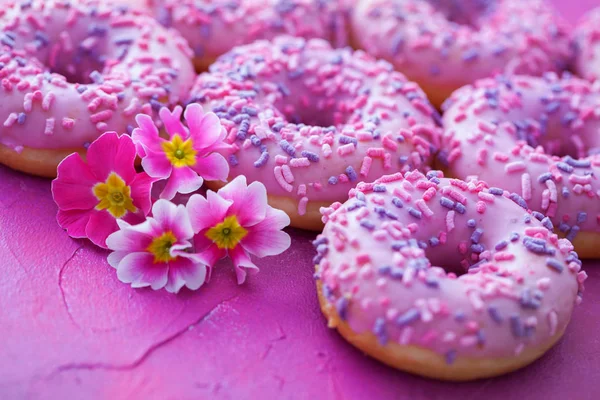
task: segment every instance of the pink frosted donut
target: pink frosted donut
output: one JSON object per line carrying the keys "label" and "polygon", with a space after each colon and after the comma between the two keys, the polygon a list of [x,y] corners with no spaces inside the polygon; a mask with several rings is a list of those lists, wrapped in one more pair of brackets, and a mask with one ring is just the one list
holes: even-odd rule
{"label": "pink frosted donut", "polygon": [[271,39],[282,34],[307,38],[324,38],[338,47],[347,44],[346,13],[341,0],[133,0],[119,0],[139,5],[148,10],[165,26],[177,29],[188,41],[194,52],[194,60],[197,70],[205,71],[216,58],[237,46],[250,43],[260,39]]}
{"label": "pink frosted donut", "polygon": [[589,80],[595,80],[600,78],[600,7],[588,13],[578,25],[575,35],[575,41],[577,49],[577,53],[575,61],[575,70],[581,76]]}
{"label": "pink frosted donut", "polygon": [[361,179],[373,179],[387,173],[412,169],[426,169],[439,143],[440,132],[436,124],[438,116],[419,87],[391,68],[391,64],[375,60],[361,51],[353,52],[349,49],[333,49],[325,40],[279,37],[272,42],[262,41],[235,48],[212,65],[209,73],[200,75],[192,91],[194,101],[217,114],[228,132],[228,141],[237,145],[237,151],[228,158],[231,166],[230,179],[243,174],[250,181],[261,181],[266,185],[271,205],[290,214],[293,226],[315,229],[321,228],[319,209],[345,197],[349,189]]}
{"label": "pink frosted donut", "polygon": [[523,367],[543,355],[561,337],[569,322],[574,305],[579,303],[586,275],[569,240],[559,238],[504,195],[488,189],[485,182],[440,179],[435,172],[428,173],[427,178],[417,170],[403,175],[399,173],[383,177],[371,184],[360,183],[345,204],[336,203],[323,211],[326,224],[323,232],[314,243],[318,253],[315,259],[321,307],[331,327],[335,327],[348,341],[368,354],[395,368],[429,377],[447,380],[467,380],[495,376]]}
{"label": "pink frosted donut", "polygon": [[498,188],[493,190],[500,192],[506,191],[524,207],[534,210],[534,216],[550,229],[554,227],[574,243],[580,257],[597,257],[600,243],[600,124],[600,88],[585,81],[567,76],[561,80],[552,72],[541,78],[519,76],[508,78],[502,76],[481,80],[454,93],[444,107],[444,143],[440,159],[447,165],[452,175],[462,178],[475,176]]}
{"label": "pink frosted donut", "polygon": [[434,105],[439,105],[456,89],[477,79],[488,77],[497,72],[517,73],[531,75],[539,75],[544,72],[562,70],[570,60],[571,52],[568,30],[562,20],[553,13],[549,4],[540,0],[360,0],[352,15],[352,34],[354,44],[375,56],[383,58],[393,63],[395,68],[422,86]]}
{"label": "pink frosted donut", "polygon": [[135,114],[142,113],[153,115],[163,105],[172,105],[187,97],[195,76],[190,59],[191,51],[184,40],[177,34],[162,27],[149,17],[117,7],[106,5],[104,1],[82,0],[70,1],[35,0],[31,1],[8,1],[0,5],[0,94],[2,101],[0,108],[0,162],[19,170],[45,176],[56,176],[56,165],[68,154],[75,151],[84,152],[87,145],[105,131],[115,131],[120,134],[131,131]]}

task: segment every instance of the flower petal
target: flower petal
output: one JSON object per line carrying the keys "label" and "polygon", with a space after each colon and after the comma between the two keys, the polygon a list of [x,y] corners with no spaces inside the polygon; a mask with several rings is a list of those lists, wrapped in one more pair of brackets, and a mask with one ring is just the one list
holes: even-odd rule
{"label": "flower petal", "polygon": [[132,225],[122,228],[119,223],[120,230],[117,231],[108,236],[106,243],[107,248],[114,251],[138,252],[143,251],[150,245],[154,237],[151,223],[150,219],[138,225]]}
{"label": "flower petal", "polygon": [[[160,138],[158,129],[150,116],[145,114],[139,114],[135,117],[139,127],[134,129],[131,136],[140,156],[144,156],[148,149],[156,152],[161,150],[161,143],[165,139]],[[143,147],[144,152],[140,152],[140,147]]]}
{"label": "flower petal", "polygon": [[110,235],[118,230],[118,226],[115,218],[105,210],[100,211],[94,211],[90,213],[89,221],[86,227],[85,234],[86,232],[86,237],[96,245],[102,248],[107,248],[106,240]]}
{"label": "flower petal", "polygon": [[231,250],[229,254],[234,264],[236,272],[237,280],[238,284],[244,283],[247,273],[251,273],[254,274],[259,272],[259,268],[253,263],[246,252],[239,246]]}
{"label": "flower petal", "polygon": [[123,258],[117,267],[117,276],[119,280],[125,283],[131,283],[132,287],[137,288],[150,286],[152,289],[157,290],[163,287],[167,284],[168,276],[168,264],[154,264],[153,257],[150,253],[131,253]]}
{"label": "flower petal", "polygon": [[218,191],[219,195],[234,202],[229,210],[227,215],[236,215],[240,224],[245,227],[253,226],[265,218],[267,206],[267,194],[265,186],[259,182],[254,182],[247,186],[245,177],[240,175]]}
{"label": "flower petal", "polygon": [[[195,240],[195,244],[197,253],[193,254],[194,260],[206,266],[208,270],[208,275],[206,280],[209,281],[212,273],[212,270],[216,263],[227,255],[226,251],[224,249],[220,249],[215,245],[211,242],[209,246],[202,251],[198,252],[197,240]],[[201,241],[202,240],[198,234],[196,238]]]}
{"label": "flower petal", "polygon": [[188,212],[184,205],[176,205],[169,201],[168,200],[160,199],[152,206],[152,213],[153,217],[162,227],[164,231],[172,231],[179,242],[180,241],[190,239],[194,236],[194,233]]}
{"label": "flower petal", "polygon": [[217,142],[224,139],[222,132],[222,127],[219,118],[212,112],[204,114],[202,107],[198,103],[187,105],[184,115],[187,124],[190,129],[190,136],[192,139],[194,144],[194,148],[199,150],[209,148]]}
{"label": "flower petal", "polygon": [[90,170],[98,180],[104,182],[111,172],[116,172],[127,184],[134,178],[136,173],[134,165],[136,154],[136,150],[132,140],[129,136],[125,135],[119,136],[115,133],[108,132],[102,135],[89,146],[87,153],[87,159]]}
{"label": "flower petal", "polygon": [[206,180],[212,181],[217,180],[226,181],[229,173],[229,164],[225,158],[220,154],[216,153],[212,153],[202,158],[198,158],[196,164],[192,167],[196,173]]}
{"label": "flower petal", "polygon": [[172,262],[169,263],[168,283],[165,287],[166,290],[172,293],[176,293],[184,286],[188,287],[191,290],[196,290],[203,285],[206,280],[207,274],[207,266],[200,263],[195,263],[193,260],[182,255]]}
{"label": "flower petal", "polygon": [[248,228],[248,235],[239,243],[246,251],[259,257],[271,256],[280,254],[289,248],[291,244],[291,239],[289,235],[281,230],[290,224],[290,218],[286,213],[280,210],[268,206],[265,219],[259,223],[253,226]]}
{"label": "flower petal", "polygon": [[173,166],[166,156],[163,150],[157,151],[150,149],[145,149],[145,155],[142,159],[142,166],[145,172],[151,177],[164,179],[168,178],[172,174]]}
{"label": "flower petal", "polygon": [[142,215],[147,215],[150,211],[152,203],[151,196],[152,185],[156,182],[156,179],[143,172],[135,175],[135,177],[130,181],[131,195],[134,206],[141,210]]}
{"label": "flower petal", "polygon": [[92,211],[86,210],[59,210],[57,214],[57,221],[60,227],[66,230],[68,235],[73,238],[87,238],[86,229]]}
{"label": "flower petal", "polygon": [[163,191],[160,196],[161,198],[170,200],[178,193],[186,194],[191,193],[199,189],[203,183],[203,179],[193,170],[189,167],[181,167],[179,168],[173,168],[171,175]]}
{"label": "flower petal", "polygon": [[79,154],[75,153],[67,157],[58,165],[57,174],[57,178],[52,181],[52,194],[55,202],[61,210],[71,210],[75,209],[82,210],[88,210],[93,208],[98,204],[98,200],[94,195],[92,189],[94,185],[98,183],[98,179],[94,176]]}
{"label": "flower petal", "polygon": [[162,107],[159,111],[159,115],[163,123],[166,130],[169,134],[172,139],[174,135],[178,135],[185,140],[188,136],[188,132],[184,125],[183,125],[181,121],[182,107],[177,105],[172,112],[166,107]]}
{"label": "flower petal", "polygon": [[212,227],[225,219],[229,208],[232,204],[232,201],[224,199],[216,193],[210,190],[208,190],[206,198],[198,194],[193,195],[189,200],[186,206],[191,220],[194,232],[197,233],[205,229]]}

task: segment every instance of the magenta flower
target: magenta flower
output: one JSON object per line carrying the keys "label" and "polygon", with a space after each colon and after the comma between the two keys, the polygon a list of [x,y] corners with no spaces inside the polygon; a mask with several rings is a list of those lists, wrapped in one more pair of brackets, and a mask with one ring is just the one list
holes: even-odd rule
{"label": "magenta flower", "polygon": [[173,204],[169,201],[161,199],[152,206],[152,216],[139,225],[130,225],[123,222],[119,223],[121,230],[110,235],[106,241],[109,249],[113,251],[108,257],[108,263],[116,269],[118,279],[125,283],[131,283],[132,287],[137,288],[150,286],[154,290],[165,288],[168,292],[177,293],[184,285],[190,289],[195,290],[202,286],[206,279],[207,268],[198,256],[191,253],[193,232],[189,216],[185,206]]}
{"label": "magenta flower", "polygon": [[150,191],[154,180],[145,173],[137,173],[134,166],[136,150],[131,138],[125,135],[120,137],[115,133],[105,133],[90,145],[87,152],[87,163],[76,153],[69,155],[58,166],[57,177],[52,183],[53,198],[59,209],[57,216],[58,223],[72,238],[87,238],[100,247],[106,247],[106,238],[118,229],[117,219],[133,223],[141,222],[151,209]]}
{"label": "magenta flower", "polygon": [[201,106],[197,104],[191,104],[186,109],[184,115],[187,127],[181,122],[182,107],[177,106],[172,113],[166,108],[160,109],[159,114],[169,136],[169,140],[160,137],[158,129],[149,115],[140,114],[136,118],[139,127],[133,130],[132,137],[139,155],[142,159],[142,167],[151,177],[159,179],[168,179],[167,184],[159,197],[170,200],[179,192],[183,194],[191,193],[197,190],[202,186],[204,179],[226,181],[229,171],[229,166],[225,158],[219,151],[228,152],[232,146],[223,142],[227,132],[221,125],[218,117],[213,113],[204,114]]}
{"label": "magenta flower", "polygon": [[247,185],[245,176],[239,176],[215,193],[209,190],[206,198],[198,194],[193,195],[188,202],[187,206],[193,229],[196,234],[194,238],[195,250],[200,256],[205,264],[211,269],[219,259],[229,255],[235,266],[238,283],[244,283],[247,272],[258,272],[258,267],[250,260],[250,255],[262,257],[280,254],[290,246],[291,240],[288,234],[281,230],[290,223],[289,217],[282,211],[273,208],[267,204],[267,195],[265,186],[257,181]]}

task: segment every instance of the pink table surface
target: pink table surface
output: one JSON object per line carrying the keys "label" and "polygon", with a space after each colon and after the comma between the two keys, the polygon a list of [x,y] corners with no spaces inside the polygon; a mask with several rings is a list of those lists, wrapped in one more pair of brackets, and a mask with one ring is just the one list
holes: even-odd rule
{"label": "pink table surface", "polygon": [[[539,361],[521,371],[498,378],[460,384],[445,383],[420,378],[390,369],[368,358],[342,340],[336,332],[328,329],[318,308],[311,266],[313,234],[290,229],[293,240],[291,249],[281,256],[260,260],[261,272],[242,287],[236,286],[232,268],[225,263],[217,269],[210,284],[196,292],[184,291],[176,296],[149,290],[134,290],[118,282],[114,270],[105,262],[106,253],[95,249],[84,241],[71,241],[55,222],[56,208],[50,196],[49,181],[20,174],[0,166],[0,399],[183,399],[200,398],[223,399],[259,398],[296,399],[504,399],[598,399],[596,384],[600,378],[600,262],[588,262],[584,265],[589,275],[584,303],[577,308],[564,338]],[[600,4],[599,0],[555,1],[563,13],[573,20],[585,10]]]}

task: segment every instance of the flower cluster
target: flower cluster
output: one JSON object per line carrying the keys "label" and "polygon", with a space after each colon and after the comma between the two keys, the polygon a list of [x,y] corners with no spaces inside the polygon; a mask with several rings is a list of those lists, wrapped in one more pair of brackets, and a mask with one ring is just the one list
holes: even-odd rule
{"label": "flower cluster", "polygon": [[[135,288],[150,287],[176,293],[184,286],[195,291],[209,279],[212,269],[219,260],[229,256],[234,264],[238,283],[244,283],[247,272],[259,271],[250,256],[262,257],[280,254],[290,246],[290,236],[281,230],[291,222],[286,213],[268,206],[265,186],[258,182],[247,184],[245,177],[238,177],[216,192],[208,190],[206,195],[192,194],[186,204],[176,204],[176,193],[189,194],[198,191],[206,180],[227,180],[229,166],[224,156],[232,149],[225,141],[225,132],[216,114],[204,113],[200,105],[192,104],[185,109],[177,106],[173,111],[163,108],[158,112],[165,132],[161,131],[148,115],[137,115],[138,126],[130,136],[105,133],[89,146],[85,162],[79,154],[71,154],[59,164],[57,177],[52,184],[53,197],[59,209],[57,221],[73,238],[88,238],[97,246],[111,250],[108,261],[116,270],[119,279]],[[152,189],[158,181],[165,181],[153,202]],[[136,172],[136,155],[140,158],[143,172]]]}

